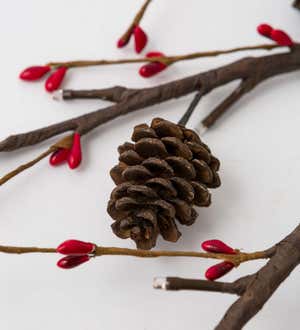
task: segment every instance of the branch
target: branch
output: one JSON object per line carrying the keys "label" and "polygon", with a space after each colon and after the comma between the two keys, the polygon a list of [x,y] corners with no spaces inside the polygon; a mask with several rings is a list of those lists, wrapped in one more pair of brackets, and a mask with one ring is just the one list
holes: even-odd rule
{"label": "branch", "polygon": [[203,280],[193,279],[188,279],[176,277],[155,278],[153,282],[153,287],[157,289],[162,289],[170,291],[188,290],[205,291],[235,294],[241,296],[245,291],[247,286],[252,278],[252,275],[248,275],[232,283],[224,282],[219,282]]}
{"label": "branch", "polygon": [[298,9],[300,9],[300,0],[295,0],[293,4],[294,7]]}
{"label": "branch", "polygon": [[258,312],[270,298],[274,292],[279,286],[300,263],[300,225],[298,225],[294,231],[280,242],[268,250],[270,258],[266,265],[257,272],[252,275],[241,278],[233,283],[213,282],[195,280],[191,280],[169,277],[165,279],[165,282],[161,282],[156,288],[162,288],[166,290],[191,290],[212,291],[238,294],[240,297],[228,310],[225,315],[216,328],[218,330],[231,330],[240,329]]}
{"label": "branch", "polygon": [[139,25],[139,24],[143,17],[147,8],[149,5],[151,1],[152,0],[146,0],[143,5],[137,13],[132,22],[126,31],[120,39],[121,40],[122,40],[124,44],[128,43],[129,40],[133,30],[135,26]]}
{"label": "branch", "polygon": [[163,56],[155,57],[133,58],[122,59],[108,60],[104,59],[98,60],[78,60],[74,61],[54,62],[50,62],[45,65],[56,68],[62,66],[69,68],[75,68],[92,66],[113,65],[123,64],[144,63],[160,62],[169,65],[173,64],[180,61],[211,57],[244,51],[263,50],[268,50],[268,51],[279,48],[287,48],[287,46],[283,46],[275,44],[259,44],[261,45],[246,46],[233,48],[222,50],[217,50],[202,52],[198,52],[181,55]]}
{"label": "branch", "polygon": [[227,110],[245,94],[250,91],[256,86],[257,82],[251,78],[247,78],[247,79],[241,81],[241,82],[237,88],[224,100],[207,116],[202,120],[202,124],[205,128],[209,128],[214,125],[214,124]]}
{"label": "branch", "polygon": [[[117,86],[112,88],[89,91],[66,91],[62,93],[62,96],[67,99],[91,97],[102,98],[117,102],[117,103],[111,106],[77,117],[33,131],[21,134],[13,135],[9,137],[0,143],[0,151],[12,151],[24,147],[33,145],[65,132],[71,131],[75,131],[82,135],[86,134],[97,127],[118,117],[134,111],[140,110],[146,107],[167,101],[171,99],[181,97],[199,90],[205,95],[214,89],[236,80],[242,80],[247,83],[241,85],[240,89],[232,95],[230,99],[224,102],[226,109],[238,98],[251,87],[256,86],[261,82],[271,77],[300,69],[300,44],[296,44],[288,53],[263,56],[259,57],[250,57],[239,60],[227,65],[205,72],[150,88],[136,89],[128,89],[124,87]],[[247,82],[251,82],[249,87]]]}

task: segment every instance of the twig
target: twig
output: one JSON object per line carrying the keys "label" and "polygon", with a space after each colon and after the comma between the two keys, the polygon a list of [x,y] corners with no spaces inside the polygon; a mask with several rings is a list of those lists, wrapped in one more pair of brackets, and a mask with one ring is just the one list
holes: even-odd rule
{"label": "twig", "polygon": [[213,110],[210,113],[210,114],[205,117],[201,122],[204,127],[209,128],[214,125],[217,120],[236,102],[244,95],[248,92],[250,92],[256,85],[256,81],[250,78],[245,79],[241,81],[241,82],[238,87]]}
{"label": "twig", "polygon": [[152,0],[146,0],[143,5],[137,13],[132,22],[126,31],[121,38],[125,44],[129,41],[130,37],[135,26],[139,25],[139,24],[143,17],[145,13],[145,12],[149,5],[151,1]]}
{"label": "twig", "polygon": [[170,291],[186,290],[207,291],[225,293],[235,294],[239,295],[243,294],[252,277],[251,275],[236,281],[232,283],[211,281],[195,279],[188,279],[176,277],[155,278],[153,282],[153,287],[157,289],[162,289]]}
{"label": "twig", "polygon": [[194,111],[201,99],[204,94],[204,91],[202,90],[200,90],[195,96],[192,101],[190,105],[187,110],[182,117],[178,122],[178,124],[182,125],[186,125],[190,117]]}
{"label": "twig", "polygon": [[[248,57],[206,72],[201,73],[179,80],[174,81],[150,88],[136,89],[132,89],[118,86],[110,88],[90,91],[65,91],[61,94],[68,99],[77,98],[92,97],[108,99],[116,103],[114,105],[46,127],[22,134],[13,135],[0,142],[0,151],[11,151],[33,145],[65,132],[72,131],[76,131],[82,135],[86,134],[97,127],[118,117],[134,111],[140,110],[152,105],[160,103],[192,93],[201,89],[204,96],[216,88],[236,80],[241,80],[252,83],[249,85],[243,85],[228,100],[224,102],[226,108],[243,95],[250,87],[252,88],[267,79],[285,73],[295,71],[300,69],[300,44],[296,44],[288,53],[270,55],[258,57]],[[224,113],[224,104],[221,108],[221,113]]]}
{"label": "twig", "polygon": [[[144,258],[171,257],[188,257],[209,259],[213,259],[224,260],[232,262],[235,266],[239,266],[241,263],[259,259],[266,259],[270,257],[270,250],[263,251],[259,251],[250,253],[246,253],[238,252],[235,254],[231,254],[211,253],[205,252],[183,251],[150,250],[130,249],[126,248],[110,247],[104,247],[95,245],[95,248],[92,254],[94,257],[108,255],[126,256],[130,256]],[[26,247],[8,246],[0,246],[0,252],[12,254],[37,253],[56,253],[56,249],[54,248]]]}
{"label": "twig", "polygon": [[205,281],[181,279],[170,277],[161,280],[157,286],[157,279],[154,283],[156,288],[162,288],[166,290],[187,290],[216,291],[220,292],[233,293],[240,295],[240,297],[228,310],[216,329],[221,330],[226,330],[231,329],[235,330],[240,329],[259,311],[272,295],[279,286],[300,263],[300,225],[298,225],[294,231],[280,242],[269,249],[270,261],[258,271],[252,275],[243,277],[232,283],[227,283],[217,282],[213,283]]}
{"label": "twig", "polygon": [[180,61],[197,59],[199,58],[214,57],[220,55],[228,54],[242,51],[257,50],[272,50],[278,48],[287,48],[286,46],[282,46],[275,44],[261,44],[258,45],[239,47],[223,50],[218,50],[203,52],[197,52],[183,55],[165,56],[155,57],[133,58],[110,60],[79,60],[75,61],[55,62],[50,62],[45,65],[47,65],[55,68],[56,67],[64,66],[70,68],[93,66],[125,64],[142,63],[161,62],[167,65],[170,65]]}

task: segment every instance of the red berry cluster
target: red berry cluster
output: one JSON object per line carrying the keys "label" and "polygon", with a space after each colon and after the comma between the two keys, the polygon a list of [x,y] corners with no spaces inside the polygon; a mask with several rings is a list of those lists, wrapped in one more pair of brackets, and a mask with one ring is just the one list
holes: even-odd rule
{"label": "red berry cluster", "polygon": [[62,66],[55,69],[51,72],[51,67],[46,65],[47,66],[34,66],[26,68],[25,70],[21,72],[19,76],[21,80],[29,81],[33,81],[38,80],[43,77],[48,73],[52,73],[49,76],[45,82],[45,88],[48,92],[52,92],[58,89],[60,86],[63,80],[67,70],[67,67]]}
{"label": "red berry cluster", "polygon": [[147,43],[148,39],[147,35],[143,29],[140,26],[136,25],[138,26],[134,26],[133,28],[130,32],[126,37],[122,37],[118,40],[117,45],[118,48],[122,48],[128,44],[130,40],[132,35],[134,36],[135,46],[135,52],[139,54],[143,50]]}
{"label": "red berry cluster", "polygon": [[69,149],[61,148],[54,152],[50,157],[49,161],[52,166],[56,166],[66,162],[68,162],[70,169],[74,169],[78,167],[80,165],[82,158],[80,135],[79,133],[75,132],[73,138],[73,143],[71,148]]}
{"label": "red berry cluster", "polygon": [[62,243],[57,247],[56,251],[67,256],[62,258],[57,262],[57,266],[64,269],[70,269],[80,265],[90,260],[91,254],[92,256],[96,248],[95,244],[71,239],[73,240],[67,240]]}
{"label": "red berry cluster", "polygon": [[[207,279],[212,281],[217,279],[223,276],[229,272],[234,268],[234,264],[232,262],[228,261],[224,261],[222,262],[212,266],[207,269],[205,275]],[[203,242],[201,246],[202,246],[203,250],[213,253],[230,254],[236,254],[237,252],[238,251],[234,249],[229,246],[223,242],[219,240],[208,240]]]}
{"label": "red berry cluster", "polygon": [[[147,43],[148,39],[146,34],[143,29],[139,26],[134,26],[130,33],[120,38],[117,43],[117,48],[122,48],[128,44],[132,35],[134,36],[135,46],[135,51],[139,54],[145,47]],[[152,62],[144,65],[140,68],[139,73],[142,77],[147,78],[151,77],[157,74],[167,68],[167,65],[161,62]],[[148,58],[155,57],[159,57],[166,56],[160,52],[156,52],[152,51],[147,53],[146,56]]]}
{"label": "red berry cluster", "polygon": [[257,27],[257,29],[258,33],[263,36],[276,42],[278,45],[291,47],[295,44],[294,43],[290,36],[284,31],[283,30],[275,29],[270,25],[265,23],[261,24]]}

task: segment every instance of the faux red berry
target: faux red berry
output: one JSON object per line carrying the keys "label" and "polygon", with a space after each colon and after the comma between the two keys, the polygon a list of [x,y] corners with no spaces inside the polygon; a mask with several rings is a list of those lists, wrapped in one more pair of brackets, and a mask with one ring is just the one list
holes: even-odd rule
{"label": "faux red berry", "polygon": [[278,45],[292,47],[294,43],[289,35],[285,32],[281,30],[272,30],[271,35],[271,39],[275,41]]}
{"label": "faux red berry", "polygon": [[212,281],[217,279],[223,276],[229,272],[234,268],[234,264],[228,261],[225,261],[208,268],[205,274],[205,276],[207,279]]}
{"label": "faux red berry", "polygon": [[147,43],[148,38],[146,34],[140,26],[136,26],[133,31],[135,43],[135,49],[137,53],[139,53],[143,50]]}
{"label": "faux red berry", "polygon": [[120,38],[117,43],[117,47],[120,48],[121,48],[127,45],[130,39],[129,37],[127,40],[125,40],[122,38]]}
{"label": "faux red berry", "polygon": [[271,38],[271,34],[273,29],[269,24],[264,24],[266,23],[258,25],[257,29],[258,33],[262,35],[263,36],[270,38]]}
{"label": "faux red berry", "polygon": [[52,154],[49,160],[49,161],[52,166],[56,166],[61,164],[67,161],[68,157],[70,153],[70,151],[71,150],[62,148],[60,149],[59,149]]}
{"label": "faux red berry", "polygon": [[81,137],[79,133],[75,133],[73,137],[73,144],[68,157],[68,163],[70,168],[73,169],[77,168],[80,164],[82,159],[81,144],[81,140],[80,142]]}
{"label": "faux red berry", "polygon": [[60,244],[57,248],[57,252],[62,254],[69,255],[84,255],[92,253],[95,249],[95,245],[94,244],[89,242],[85,242],[78,240],[70,239],[72,240],[67,240]]}
{"label": "faux red berry", "polygon": [[64,269],[70,269],[78,266],[90,260],[90,258],[88,255],[74,256],[70,256],[72,255],[68,256],[67,256],[61,259],[57,262],[57,266]]}
{"label": "faux red berry", "polygon": [[219,240],[206,240],[208,241],[204,241],[201,245],[203,249],[204,250],[208,252],[218,253],[227,254],[236,254],[236,251],[232,248],[223,242]]}
{"label": "faux red berry", "polygon": [[[152,62],[144,65],[140,68],[139,73],[142,77],[147,78],[151,77],[156,74],[160,73],[162,71],[167,68],[167,65],[163,63],[159,62]],[[164,54],[160,52],[150,52],[146,54],[146,57],[150,58],[153,57],[160,57],[164,56]]]}
{"label": "faux red berry", "polygon": [[23,80],[30,81],[38,80],[51,70],[51,67],[49,66],[34,66],[26,68],[24,71],[23,71],[20,73],[19,78]]}
{"label": "faux red berry", "polygon": [[60,86],[63,80],[67,70],[67,67],[61,66],[63,67],[60,67],[53,72],[46,81],[45,86],[46,90],[49,92],[53,92],[53,91],[58,89]]}

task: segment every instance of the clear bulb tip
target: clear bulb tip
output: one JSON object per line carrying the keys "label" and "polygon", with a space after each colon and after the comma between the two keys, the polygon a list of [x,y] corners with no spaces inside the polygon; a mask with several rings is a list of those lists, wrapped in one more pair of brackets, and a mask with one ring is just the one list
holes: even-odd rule
{"label": "clear bulb tip", "polygon": [[61,89],[56,91],[55,91],[52,96],[52,97],[55,101],[59,101],[63,100],[63,90]]}
{"label": "clear bulb tip", "polygon": [[154,277],[153,284],[153,288],[158,289],[166,290],[167,289],[167,285],[168,283],[167,278],[163,277],[156,277],[155,279]]}

